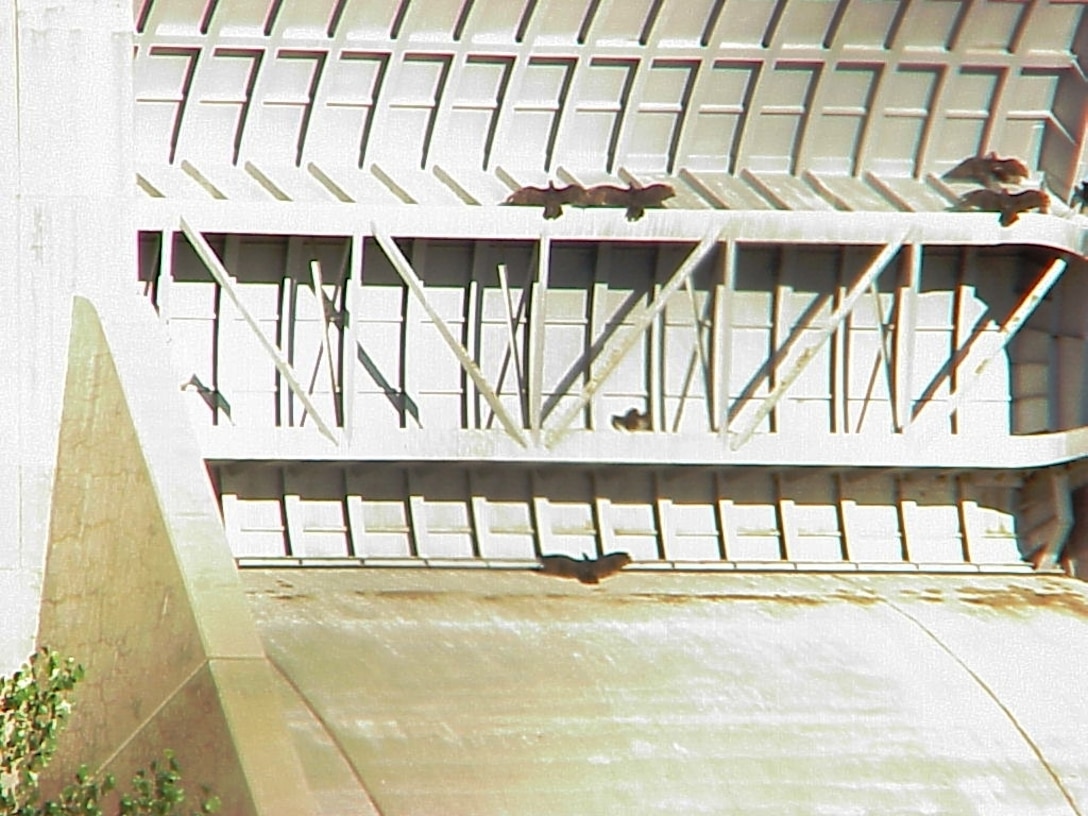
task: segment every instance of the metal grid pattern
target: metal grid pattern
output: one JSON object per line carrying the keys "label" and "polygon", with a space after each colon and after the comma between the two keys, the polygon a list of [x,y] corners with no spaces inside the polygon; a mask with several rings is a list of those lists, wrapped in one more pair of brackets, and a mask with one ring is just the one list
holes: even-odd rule
{"label": "metal grid pattern", "polygon": [[1025,570],[1017,543],[1019,477],[1009,473],[953,474],[921,480],[904,473],[833,472],[824,469],[736,470],[717,468],[525,468],[479,465],[350,465],[234,463],[215,467],[228,537],[235,556],[250,565],[294,559],[316,564],[528,566],[541,553],[592,557],[619,550],[632,554],[636,569],[824,568],[879,569],[982,569]]}
{"label": "metal grid pattern", "polygon": [[1076,56],[1084,38],[1083,5],[1057,2],[1008,3],[767,0],[528,0],[519,4],[471,0],[374,4],[360,0],[136,1],[137,181],[150,197],[443,205],[495,205],[515,187],[555,179],[670,181],[679,193],[668,205],[682,208],[924,211],[945,208],[954,194],[938,176],[964,157],[992,150],[1019,157],[1064,200],[1085,169],[1083,114],[1086,82]]}

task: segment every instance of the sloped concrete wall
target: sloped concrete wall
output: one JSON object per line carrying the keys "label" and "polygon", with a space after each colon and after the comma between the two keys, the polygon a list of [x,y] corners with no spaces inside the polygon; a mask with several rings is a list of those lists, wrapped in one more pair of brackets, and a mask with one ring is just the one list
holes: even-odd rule
{"label": "sloped concrete wall", "polygon": [[748,573],[623,573],[594,588],[515,570],[442,570],[252,569],[241,573],[266,651],[290,686],[293,735],[301,756],[323,758],[304,767],[314,792],[338,816],[462,814],[601,814],[718,814],[757,815],[946,814],[986,816],[1084,814],[1088,803],[1088,758],[1084,750],[1088,703],[1083,693],[1088,596],[1082,582],[1055,576]]}
{"label": "sloped concrete wall", "polygon": [[80,763],[108,769],[123,780],[166,748],[175,750],[192,794],[206,783],[222,796],[227,814],[309,814],[309,794],[289,742],[267,662],[244,601],[200,456],[190,437],[179,398],[170,400],[171,376],[147,350],[155,347],[157,325],[149,308],[134,299],[109,342],[91,302],[75,298],[38,641],[76,658],[87,668],[87,679],[78,687],[74,714],[50,774],[56,783],[69,779]]}

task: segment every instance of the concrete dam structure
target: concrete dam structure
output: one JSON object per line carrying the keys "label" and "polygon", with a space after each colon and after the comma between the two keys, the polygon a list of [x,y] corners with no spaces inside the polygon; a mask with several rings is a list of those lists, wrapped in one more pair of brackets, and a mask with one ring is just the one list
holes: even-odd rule
{"label": "concrete dam structure", "polygon": [[0,193],[9,270],[0,280],[10,433],[0,440],[0,463],[12,488],[0,501],[0,669],[14,668],[39,643],[62,649],[88,667],[50,785],[84,762],[123,776],[169,746],[193,789],[209,783],[233,814],[1088,814],[1086,670],[1088,537],[1088,101],[1086,4],[942,0],[12,0],[0,21]]}

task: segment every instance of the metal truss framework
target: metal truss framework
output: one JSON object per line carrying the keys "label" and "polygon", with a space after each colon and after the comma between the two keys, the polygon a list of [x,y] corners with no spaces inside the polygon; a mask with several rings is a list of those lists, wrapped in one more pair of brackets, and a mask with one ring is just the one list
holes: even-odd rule
{"label": "metal truss framework", "polygon": [[310,398],[310,391],[305,387],[295,371],[275,342],[267,337],[256,319],[252,316],[238,292],[236,282],[214,250],[202,235],[193,230],[183,218],[179,225],[181,231],[186,237],[219,285],[232,301],[290,388],[314,419],[315,423],[323,435],[334,443],[336,439],[332,426],[324,419]]}
{"label": "metal truss framework", "polygon": [[[544,394],[545,342],[553,236],[540,234],[533,246],[530,274],[516,307],[505,264],[495,265],[503,307],[504,356],[497,377],[490,380],[479,364],[480,345],[444,319],[412,263],[384,229],[376,224],[368,232],[467,376],[466,398],[477,392],[491,412],[480,431],[496,420],[519,449],[544,455],[561,448],[576,421],[591,407],[605,384],[637,346],[659,355],[663,315],[671,302],[670,316],[686,314],[690,347],[685,376],[670,428],[661,397],[659,365],[651,365],[649,404],[653,431],[677,431],[684,406],[696,392],[704,396],[709,412],[706,430],[728,441],[728,450],[736,452],[757,437],[775,436],[777,407],[829,342],[840,356],[844,326],[862,303],[870,303],[877,331],[876,355],[856,428],[841,420],[836,435],[860,431],[881,371],[890,406],[889,437],[942,433],[940,422],[964,409],[989,366],[1008,346],[1068,267],[1066,259],[1055,257],[1022,294],[996,331],[975,331],[955,340],[946,362],[922,394],[929,397],[943,387],[951,387],[945,400],[918,399],[914,355],[923,246],[908,232],[878,248],[876,255],[833,298],[831,314],[815,302],[801,319],[779,324],[763,364],[739,395],[729,387],[733,325],[728,317],[735,304],[738,242],[722,230],[707,232],[648,295],[646,304],[628,303],[605,320],[594,318],[586,353],[569,365],[562,393]],[[359,345],[358,309],[365,233],[356,232],[345,243],[343,264],[330,301],[319,259],[309,258],[309,283],[318,293],[322,328],[319,355],[324,358],[336,418],[330,419],[313,401],[316,367],[308,387],[274,340],[247,307],[238,282],[200,231],[183,218],[177,225],[224,294],[230,299],[304,411],[301,424],[310,416],[319,432],[339,449],[353,445],[353,365],[346,365],[338,378],[330,332],[351,350]],[[713,258],[718,258],[701,308],[691,275]],[[898,256],[899,281],[890,300],[878,291],[879,278]],[[288,242],[296,265],[304,262],[297,239]],[[172,246],[172,231],[163,232],[162,247]],[[512,364],[514,375],[512,403],[507,377]],[[344,312],[336,313],[333,301],[343,296]],[[163,250],[161,262],[170,265],[174,253]]]}

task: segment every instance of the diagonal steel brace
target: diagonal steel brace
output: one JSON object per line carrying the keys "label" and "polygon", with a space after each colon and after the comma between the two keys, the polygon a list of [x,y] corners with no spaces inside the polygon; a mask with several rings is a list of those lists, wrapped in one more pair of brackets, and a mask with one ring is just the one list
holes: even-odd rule
{"label": "diagonal steel brace", "polygon": [[860,298],[877,279],[887,265],[903,245],[902,239],[884,246],[876,257],[862,273],[827,322],[820,330],[817,339],[797,357],[793,365],[759,406],[746,427],[732,436],[730,447],[734,452],[748,442],[759,426],[774,408],[812,360],[823,345],[835,332],[851,312]]}
{"label": "diagonal steel brace", "polygon": [[[973,367],[959,383],[946,401],[928,406],[923,406],[908,427],[914,427],[924,418],[927,423],[947,417],[963,406],[971,392],[978,384],[990,363],[1004,350],[1065,271],[1068,262],[1060,258],[1055,260],[1045,268],[1033,286],[1027,291],[993,338],[993,345],[981,353],[981,359],[974,363]],[[956,370],[964,368],[976,349],[980,348],[984,335],[980,334],[967,350]],[[948,377],[954,376],[954,372],[949,372]]]}
{"label": "diagonal steel brace", "polygon": [[197,254],[237,309],[256,336],[278,370],[302,404],[307,413],[312,416],[320,432],[332,442],[337,443],[337,438],[332,428],[324,419],[302,384],[293,368],[276,344],[269,340],[257,321],[242,301],[237,290],[237,284],[213,249],[201,233],[195,230],[182,218],[179,226]]}
{"label": "diagonal steel brace", "polygon": [[442,337],[511,437],[524,447],[528,447],[528,441],[520,428],[502,403],[479,367],[464,347],[455,337],[445,322],[427,299],[422,281],[417,276],[410,263],[389,235],[379,230],[376,225],[372,225],[372,232],[377,242],[409,289],[420,303]]}
{"label": "diagonal steel brace", "polygon": [[614,338],[601,354],[602,361],[597,368],[596,373],[584,387],[572,405],[548,430],[547,443],[549,447],[555,445],[568,431],[570,425],[581,411],[590,403],[609,376],[613,373],[657,317],[664,309],[670,297],[685,283],[708,254],[716,247],[719,240],[718,231],[714,230],[700,241],[661,290],[653,302],[643,309],[626,332]]}

